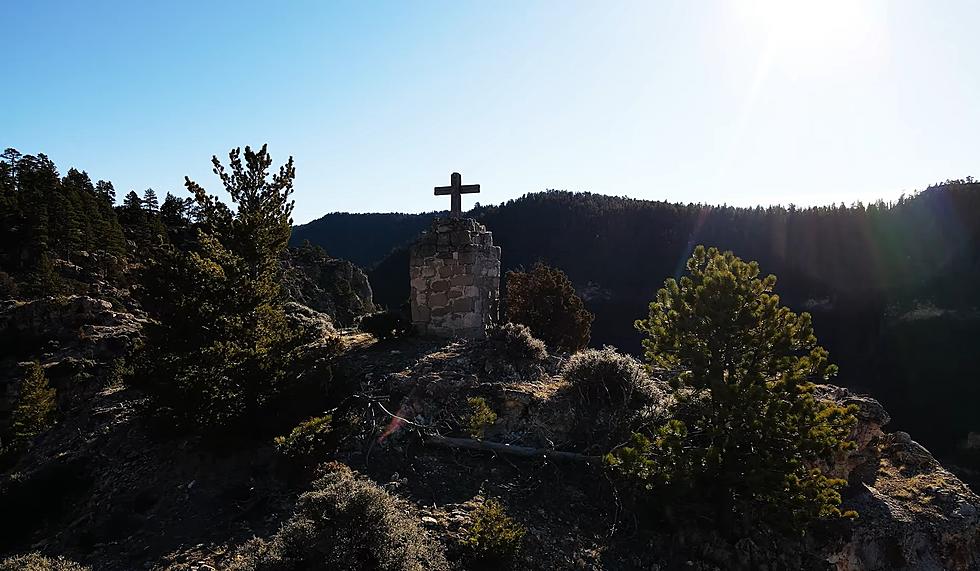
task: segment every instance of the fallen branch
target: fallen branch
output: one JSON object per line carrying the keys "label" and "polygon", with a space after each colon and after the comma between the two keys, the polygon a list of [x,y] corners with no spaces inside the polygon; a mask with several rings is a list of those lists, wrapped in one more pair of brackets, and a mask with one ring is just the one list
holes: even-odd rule
{"label": "fallen branch", "polygon": [[528,458],[536,458],[562,460],[581,462],[601,462],[601,456],[592,456],[571,452],[512,445],[464,438],[458,438],[438,436],[425,436],[423,444],[439,447],[454,449],[463,449],[504,454]]}

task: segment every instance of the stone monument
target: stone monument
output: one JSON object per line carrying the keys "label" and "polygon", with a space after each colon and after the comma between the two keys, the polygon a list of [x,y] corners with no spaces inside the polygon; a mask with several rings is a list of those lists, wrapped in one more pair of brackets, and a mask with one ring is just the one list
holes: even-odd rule
{"label": "stone monument", "polygon": [[418,333],[425,335],[474,338],[484,336],[487,326],[496,322],[499,303],[500,248],[493,245],[492,233],[474,219],[461,218],[461,194],[479,192],[479,185],[462,185],[460,173],[452,173],[450,186],[435,188],[434,195],[451,195],[450,218],[436,218],[410,250],[411,308],[413,325]]}

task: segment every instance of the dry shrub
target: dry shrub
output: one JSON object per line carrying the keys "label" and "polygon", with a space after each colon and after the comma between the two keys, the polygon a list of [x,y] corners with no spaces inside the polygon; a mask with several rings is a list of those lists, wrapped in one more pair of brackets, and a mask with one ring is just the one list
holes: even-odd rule
{"label": "dry shrub", "polygon": [[412,571],[447,570],[448,566],[441,545],[427,537],[406,505],[369,480],[359,476],[343,464],[331,463],[324,466],[324,474],[313,483],[312,489],[299,497],[293,515],[272,538],[265,540],[257,538],[242,547],[229,564],[228,569],[242,571],[282,571],[324,569],[346,569],[368,571]]}
{"label": "dry shrub", "polygon": [[60,556],[56,558],[52,558],[44,556],[38,552],[9,557],[0,562],[0,571],[89,571],[90,567],[83,566]]}
{"label": "dry shrub", "polygon": [[506,323],[502,325],[489,328],[487,332],[487,343],[491,353],[510,359],[543,361],[549,356],[544,342],[534,337],[529,328],[523,324],[511,323]]}
{"label": "dry shrub", "polygon": [[580,403],[596,406],[623,406],[631,404],[643,405],[662,400],[665,394],[649,376],[644,366],[633,357],[619,353],[614,347],[607,346],[601,349],[589,349],[575,354],[565,364],[562,369],[562,376],[569,384]]}

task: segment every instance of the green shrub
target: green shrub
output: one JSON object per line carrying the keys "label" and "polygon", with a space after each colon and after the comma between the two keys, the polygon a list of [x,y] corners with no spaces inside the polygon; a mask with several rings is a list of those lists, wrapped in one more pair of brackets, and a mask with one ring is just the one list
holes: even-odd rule
{"label": "green shrub", "polygon": [[687,274],[678,281],[669,278],[650,306],[649,317],[635,325],[648,335],[643,344],[650,364],[678,372],[676,396],[683,414],[647,435],[637,436],[631,446],[619,448],[606,458],[612,467],[638,483],[640,491],[655,490],[656,504],[672,506],[675,514],[694,520],[686,510],[739,533],[759,521],[779,529],[801,531],[814,519],[841,516],[839,490],[846,482],[825,477],[817,467],[854,445],[847,439],[856,420],[852,409],[817,400],[812,393],[815,382],[824,382],[837,371],[828,361],[828,352],[817,345],[808,313],[797,315],[781,305],[773,292],[775,276],[760,278],[758,264],[744,262],[732,254],[698,246],[687,264]]}
{"label": "green shrub", "polygon": [[381,341],[402,337],[408,335],[411,331],[411,324],[401,313],[394,311],[382,311],[367,315],[361,318],[359,325],[361,330],[374,336]]}
{"label": "green shrub", "polygon": [[449,568],[441,546],[429,538],[403,504],[369,480],[358,476],[343,464],[331,463],[325,467],[325,474],[313,483],[312,489],[299,497],[293,515],[270,540],[255,539],[244,546],[233,556],[226,568],[239,571],[282,571],[300,569],[355,569],[367,571],[443,571]]}
{"label": "green shrub", "polygon": [[588,345],[593,315],[587,310],[568,278],[560,269],[551,267],[539,262],[529,271],[509,271],[506,275],[506,321],[527,325],[535,336],[544,341],[548,346],[570,352],[578,351]]}
{"label": "green shrub", "polygon": [[534,337],[530,329],[525,325],[514,323],[506,323],[502,325],[490,327],[487,332],[487,344],[493,353],[512,360],[534,360],[541,361],[547,359],[548,353],[544,342]]}
{"label": "green shrub", "polygon": [[56,558],[52,558],[44,556],[38,552],[9,557],[0,561],[0,571],[89,571],[90,568],[68,560],[60,556]]}
{"label": "green shrub", "polygon": [[333,435],[331,414],[309,418],[291,430],[290,435],[275,437],[276,450],[290,458],[298,460],[314,459],[321,458],[332,450],[336,443]]}
{"label": "green shrub", "polygon": [[499,501],[491,499],[482,503],[475,512],[465,542],[474,559],[485,564],[497,564],[502,565],[512,562],[521,549],[526,530],[507,515],[503,506]]}
{"label": "green shrub", "polygon": [[21,384],[19,397],[16,405],[11,414],[11,423],[12,439],[15,446],[21,446],[49,428],[54,424],[57,411],[56,391],[48,385],[48,380],[40,363],[36,361],[29,364]]}
{"label": "green shrub", "polygon": [[466,400],[470,408],[470,413],[467,419],[467,422],[470,435],[474,438],[482,438],[487,427],[491,426],[496,422],[497,418],[496,414],[482,397],[471,397]]}
{"label": "green shrub", "polygon": [[639,404],[662,400],[664,396],[662,391],[650,378],[644,365],[631,356],[621,354],[613,347],[607,346],[602,349],[589,349],[573,354],[563,366],[561,373],[581,403],[599,406],[621,406],[629,404]]}

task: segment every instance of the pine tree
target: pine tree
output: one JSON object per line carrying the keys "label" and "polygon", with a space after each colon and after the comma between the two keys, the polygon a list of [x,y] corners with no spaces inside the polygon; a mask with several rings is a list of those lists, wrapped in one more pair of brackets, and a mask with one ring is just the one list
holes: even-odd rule
{"label": "pine tree", "polygon": [[123,199],[122,208],[128,217],[129,216],[137,217],[139,213],[143,213],[143,201],[136,192],[131,190]]}
{"label": "pine tree", "polygon": [[190,213],[193,201],[192,199],[183,200],[168,192],[160,208],[160,219],[171,242],[178,245],[185,245],[190,239],[190,228],[191,224]]}
{"label": "pine tree", "polygon": [[854,445],[847,439],[855,420],[852,409],[817,400],[813,394],[814,383],[827,381],[837,371],[824,348],[818,346],[808,313],[798,315],[781,305],[774,292],[775,276],[761,277],[757,262],[746,263],[732,254],[698,246],[687,263],[687,274],[679,280],[668,279],[650,306],[649,317],[635,324],[647,337],[644,341],[645,355],[652,367],[678,372],[676,396],[686,413],[662,427],[649,438],[638,434],[634,446],[621,448],[608,458],[613,465],[659,488],[663,499],[672,493],[676,504],[704,507],[720,525],[745,531],[759,517],[766,523],[797,530],[816,518],[839,515],[840,489],[844,482],[827,478],[818,467]]}
{"label": "pine tree", "polygon": [[110,207],[114,205],[116,200],[116,193],[113,185],[110,181],[100,180],[95,185],[96,192],[103,200],[107,202]]}
{"label": "pine tree", "polygon": [[19,397],[11,416],[11,429],[14,443],[24,444],[53,425],[57,408],[55,390],[49,387],[48,380],[39,362],[35,361],[29,365],[21,384]]}
{"label": "pine tree", "polygon": [[133,258],[144,261],[148,257],[154,255],[155,250],[165,241],[166,232],[156,210],[156,196],[152,189],[146,189],[143,199],[134,191],[130,191],[124,198],[121,206],[117,208],[118,217],[127,238],[135,243],[135,249],[131,254]]}
{"label": "pine tree", "polygon": [[237,207],[234,212],[192,180],[185,180],[201,213],[197,239],[188,253],[170,247],[163,250],[147,271],[145,302],[159,322],[148,328],[148,351],[141,365],[147,385],[159,405],[186,422],[200,426],[235,425],[245,419],[254,419],[262,404],[279,388],[289,352],[298,339],[286,322],[280,285],[280,259],[291,233],[292,183],[295,174],[292,157],[270,178],[271,159],[264,145],[257,153],[246,147],[243,160],[240,148],[230,152],[230,172],[214,157],[214,168]]}
{"label": "pine tree", "polygon": [[155,215],[159,210],[159,203],[158,198],[155,192],[152,188],[149,188],[144,191],[142,201],[142,206],[145,211]]}
{"label": "pine tree", "polygon": [[7,148],[0,157],[0,268],[9,271],[15,271],[19,264],[19,250],[22,246],[23,238],[24,216],[18,200],[16,168],[21,156],[15,149]]}

